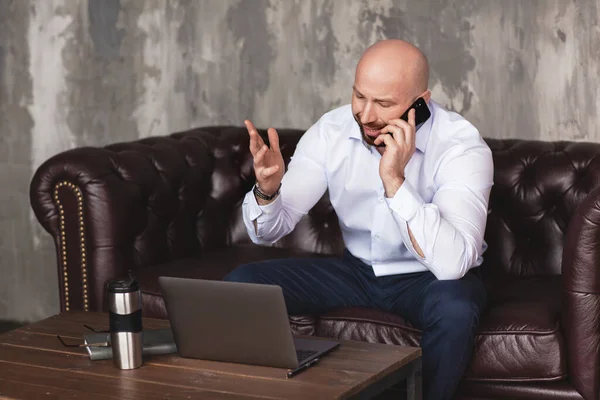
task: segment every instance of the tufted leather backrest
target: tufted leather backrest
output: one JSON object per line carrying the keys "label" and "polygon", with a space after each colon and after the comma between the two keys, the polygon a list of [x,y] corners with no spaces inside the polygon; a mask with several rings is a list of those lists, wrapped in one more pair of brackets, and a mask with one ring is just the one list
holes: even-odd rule
{"label": "tufted leather backrest", "polygon": [[521,276],[561,274],[563,245],[567,228],[577,207],[592,190],[600,185],[600,144],[587,143],[508,140],[486,139],[493,153],[495,171],[493,188],[490,196],[489,211],[485,237],[490,249],[484,254],[484,270],[491,274],[504,273]]}
{"label": "tufted leather backrest", "polygon": [[[253,161],[248,148],[248,135],[244,127],[212,126],[131,142],[114,144],[103,148],[78,148],[57,155],[41,166],[32,182],[32,205],[39,221],[57,238],[59,227],[53,194],[57,183],[65,180],[80,188],[84,201],[86,243],[91,263],[137,268],[192,256],[210,249],[250,243],[242,219],[241,202],[254,183]],[[563,243],[568,224],[576,209],[589,192],[600,185],[600,143],[549,142],[489,139],[495,166],[495,185],[492,189],[488,222],[485,238],[489,248],[484,257],[486,274],[532,275],[560,273]],[[335,213],[326,194],[299,223],[293,232],[276,243],[276,247],[291,248],[324,254],[341,254],[344,245]],[[303,131],[295,129],[279,129],[281,149],[287,166]],[[266,131],[260,130],[261,135],[266,139]]]}
{"label": "tufted leather backrest", "polygon": [[[215,161],[212,137],[191,132],[189,135],[177,137],[152,137],[133,142],[119,143],[104,147],[108,154],[101,159],[110,165],[110,173],[100,177],[90,176],[90,178],[102,182],[102,188],[95,188],[92,184],[85,185],[89,197],[107,198],[105,202],[111,206],[105,218],[95,230],[92,226],[90,232],[98,232],[105,226],[113,227],[106,235],[107,245],[131,249],[129,262],[134,266],[146,266],[189,256],[212,244],[218,237],[212,229],[201,229],[216,214],[205,212],[219,207],[213,197],[204,195],[213,188]],[[88,163],[97,167],[92,171],[98,176],[98,163],[90,159]],[[87,202],[92,207],[94,198]],[[216,227],[220,225],[210,223]]]}

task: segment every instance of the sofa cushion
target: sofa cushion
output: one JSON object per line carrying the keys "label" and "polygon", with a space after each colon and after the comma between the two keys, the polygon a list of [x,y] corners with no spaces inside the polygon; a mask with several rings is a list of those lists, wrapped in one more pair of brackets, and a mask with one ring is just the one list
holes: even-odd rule
{"label": "sofa cushion", "polygon": [[472,358],[469,368],[465,375],[467,379],[486,381],[500,380],[509,381],[545,380],[550,381],[566,378],[566,344],[560,327],[560,312],[562,293],[560,276],[545,276],[547,277],[517,278],[508,279],[489,290],[490,299],[488,309],[481,320],[475,342],[476,357]]}
{"label": "sofa cushion", "polygon": [[[490,290],[489,307],[482,316],[475,339],[473,356],[463,379],[474,381],[501,381],[556,380],[563,379],[566,375],[565,343],[559,326],[559,316],[561,292],[560,277],[543,277],[506,281]],[[340,310],[322,315],[317,320],[316,335],[344,339],[404,345],[419,345],[421,332],[399,316],[380,311],[355,308]]]}
{"label": "sofa cushion", "polygon": [[398,315],[374,309],[360,308],[347,308],[327,313],[318,317],[316,329],[316,335],[325,337],[380,343],[409,346],[419,346],[421,333],[418,329],[413,328],[409,321]]}

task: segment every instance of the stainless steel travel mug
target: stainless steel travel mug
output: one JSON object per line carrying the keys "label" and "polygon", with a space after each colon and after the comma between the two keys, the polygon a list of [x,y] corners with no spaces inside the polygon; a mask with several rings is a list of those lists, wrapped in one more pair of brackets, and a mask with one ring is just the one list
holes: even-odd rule
{"label": "stainless steel travel mug", "polygon": [[110,337],[113,359],[116,366],[121,369],[133,369],[138,368],[143,364],[142,319],[142,312],[141,293],[139,283],[134,279],[130,277],[129,279],[122,279],[109,282],[107,286],[107,296],[109,312],[110,332]]}

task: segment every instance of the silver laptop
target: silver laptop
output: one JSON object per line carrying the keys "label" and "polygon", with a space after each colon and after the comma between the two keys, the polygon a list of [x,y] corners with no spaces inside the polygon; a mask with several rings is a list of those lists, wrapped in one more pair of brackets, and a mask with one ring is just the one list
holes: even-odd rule
{"label": "silver laptop", "polygon": [[159,281],[178,352],[182,357],[294,369],[288,375],[314,364],[325,354],[339,346],[339,342],[315,338],[300,339],[293,336],[281,287],[273,285],[168,277],[160,276]]}

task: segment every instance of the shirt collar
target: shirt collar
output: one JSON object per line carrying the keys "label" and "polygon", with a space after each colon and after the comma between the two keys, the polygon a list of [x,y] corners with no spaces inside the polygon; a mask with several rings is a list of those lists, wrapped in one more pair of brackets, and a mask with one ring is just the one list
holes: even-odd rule
{"label": "shirt collar", "polygon": [[[428,104],[431,113],[431,117],[418,129],[416,133],[415,146],[419,151],[424,152],[426,147],[432,126],[432,122],[434,118],[434,106],[432,101],[430,100]],[[352,116],[349,129],[349,134],[348,138],[361,140],[365,146],[369,147],[362,137],[358,124]]]}

